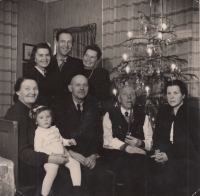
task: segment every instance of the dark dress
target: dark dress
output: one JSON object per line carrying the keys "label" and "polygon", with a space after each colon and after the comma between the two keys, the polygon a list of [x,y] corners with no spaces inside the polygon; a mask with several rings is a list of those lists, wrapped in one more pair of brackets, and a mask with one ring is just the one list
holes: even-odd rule
{"label": "dark dress", "polygon": [[49,66],[47,68],[47,77],[50,78],[50,82],[51,92],[54,102],[57,100],[61,100],[71,96],[71,94],[68,89],[68,85],[69,85],[72,78],[74,76],[77,74],[78,74],[82,73],[83,67],[82,61],[80,59],[69,56],[68,55],[67,60],[63,66],[61,70],[59,69],[57,59],[55,54],[51,59]]}
{"label": "dark dress", "polygon": [[[78,115],[76,107],[72,99],[73,98],[57,103],[54,109],[56,126],[59,128],[61,135],[65,138],[71,139],[72,138],[76,140],[77,144],[76,146],[67,147],[68,150],[72,150],[84,156],[84,157],[88,157],[93,154],[97,154],[101,156],[103,148],[103,135],[102,124],[101,119],[99,115],[98,109],[85,100],[83,104],[83,108],[82,115]],[[98,158],[95,166],[93,169],[89,169],[81,164],[82,180],[82,186],[86,193],[90,195],[111,195],[111,191],[112,187],[111,184],[113,180],[113,175],[106,171],[101,162],[101,158]]]}
{"label": "dark dress", "polygon": [[[170,106],[166,106],[160,109],[158,113],[157,121],[153,137],[153,149],[160,149],[161,152],[165,152],[169,160],[163,164],[156,164],[152,176],[153,182],[151,187],[155,190],[159,190],[157,194],[159,196],[162,192],[169,193],[176,195],[191,195],[200,188],[200,183],[200,145],[200,133],[199,114],[199,110],[184,103],[178,110],[176,115],[174,115],[173,108]],[[173,144],[170,140],[170,134],[171,130],[172,122],[174,122]],[[160,188],[153,187],[155,186]]]}
{"label": "dark dress", "polygon": [[108,98],[109,98],[110,94],[110,80],[109,73],[106,69],[98,67],[93,70],[93,74],[92,71],[92,69],[85,69],[83,70],[83,74],[87,79],[88,77],[89,87],[89,91],[88,93],[92,96],[98,99],[99,100],[104,100]]}
{"label": "dark dress", "polygon": [[19,188],[22,186],[32,186],[36,185],[37,186],[41,185],[42,182],[44,177],[45,171],[44,173],[43,165],[48,162],[48,155],[43,153],[35,152],[34,149],[34,141],[35,131],[37,127],[34,121],[29,117],[29,113],[30,109],[20,101],[18,101],[18,102],[9,108],[5,116],[5,119],[8,120],[17,121],[18,123],[18,133],[19,165],[18,173],[19,175]]}
{"label": "dark dress", "polygon": [[38,84],[39,94],[37,99],[35,103],[35,104],[40,105],[46,105],[50,106],[51,98],[50,89],[49,78],[44,76],[38,71],[36,67],[31,67],[33,68],[29,68],[25,73],[24,76],[28,78],[34,79],[37,83]]}
{"label": "dark dress", "polygon": [[[31,196],[35,196],[35,194],[39,195],[41,186],[46,173],[44,169],[44,164],[48,162],[49,155],[42,153],[34,151],[34,143],[35,131],[37,127],[34,120],[29,117],[29,113],[30,109],[25,105],[21,102],[19,100],[16,104],[10,107],[5,116],[6,120],[18,121],[18,134],[19,156],[18,179],[18,185],[17,189],[25,195]],[[69,194],[72,188],[72,184],[70,176],[69,169],[61,165],[58,170],[58,173],[55,180],[52,188],[55,195],[66,196],[64,195]]]}
{"label": "dark dress", "polygon": [[94,104],[101,107],[102,113],[102,115],[106,113],[109,106],[110,90],[110,80],[109,73],[106,69],[98,67],[93,70],[91,69],[83,69],[83,75],[87,78],[88,78],[89,87],[89,91],[87,97],[88,101],[89,101]]}

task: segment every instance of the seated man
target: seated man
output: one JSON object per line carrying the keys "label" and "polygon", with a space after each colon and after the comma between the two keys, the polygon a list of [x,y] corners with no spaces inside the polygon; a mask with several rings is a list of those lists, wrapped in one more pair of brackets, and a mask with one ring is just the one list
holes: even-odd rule
{"label": "seated man", "polygon": [[152,130],[148,118],[144,113],[138,112],[135,106],[136,95],[135,92],[131,86],[123,86],[120,90],[118,99],[121,104],[121,107],[114,107],[110,108],[109,112],[105,114],[103,122],[104,136],[104,148],[106,148],[105,153],[105,159],[110,169],[114,171],[120,178],[125,184],[125,195],[142,195],[146,193],[142,191],[145,190],[146,184],[146,179],[145,181],[146,173],[146,152],[142,149],[150,150],[152,143]]}
{"label": "seated man", "polygon": [[60,131],[61,135],[65,138],[72,138],[76,140],[77,145],[72,147],[72,146],[68,148],[69,152],[73,158],[81,163],[82,181],[82,187],[87,194],[92,195],[111,195],[105,191],[107,186],[111,189],[110,183],[112,176],[107,175],[101,163],[101,152],[103,148],[103,132],[101,119],[97,108],[89,103],[85,99],[88,92],[88,81],[86,77],[82,75],[77,75],[72,78],[70,85],[68,87],[71,94],[71,98],[62,102],[57,103],[54,110],[55,112],[55,122]]}

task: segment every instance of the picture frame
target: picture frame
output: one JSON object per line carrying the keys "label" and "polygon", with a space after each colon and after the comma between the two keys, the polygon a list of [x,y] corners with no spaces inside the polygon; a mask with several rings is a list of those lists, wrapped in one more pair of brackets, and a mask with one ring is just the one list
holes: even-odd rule
{"label": "picture frame", "polygon": [[27,61],[26,62],[30,60],[31,56],[32,48],[33,50],[34,45],[32,44],[23,43],[23,61]]}

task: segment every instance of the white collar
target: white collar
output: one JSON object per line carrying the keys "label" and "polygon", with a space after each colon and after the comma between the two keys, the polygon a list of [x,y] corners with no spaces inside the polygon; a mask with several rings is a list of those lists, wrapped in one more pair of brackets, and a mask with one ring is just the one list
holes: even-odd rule
{"label": "white collar", "polygon": [[132,110],[128,110],[124,109],[121,105],[121,108],[120,108],[123,115],[126,113],[124,112],[128,112],[128,117],[130,115],[131,111]]}
{"label": "white collar", "polygon": [[77,104],[80,104],[81,107],[83,107],[83,102],[79,103],[77,103],[77,102],[73,100],[74,103],[77,109]]}
{"label": "white collar", "polygon": [[41,70],[39,67],[35,66],[36,69],[45,77],[47,77],[45,75],[45,71]]}

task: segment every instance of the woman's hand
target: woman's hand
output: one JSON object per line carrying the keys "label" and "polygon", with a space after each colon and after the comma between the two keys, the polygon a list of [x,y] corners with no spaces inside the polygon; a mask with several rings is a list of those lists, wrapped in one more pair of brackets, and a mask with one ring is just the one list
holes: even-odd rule
{"label": "woman's hand", "polygon": [[89,169],[93,169],[95,167],[96,163],[96,155],[92,155],[88,157],[87,157],[85,161],[85,166],[91,168]]}
{"label": "woman's hand", "polygon": [[69,145],[77,145],[76,141],[74,139],[70,139],[69,141]]}
{"label": "woman's hand", "polygon": [[69,152],[72,158],[73,158],[79,162],[83,165],[85,166],[86,160],[86,158],[80,154],[75,152],[71,150]]}
{"label": "woman's hand", "polygon": [[129,145],[129,146],[126,147],[125,151],[130,154],[141,154],[146,155],[146,152],[143,150],[137,147],[134,147]]}
{"label": "woman's hand", "polygon": [[141,145],[142,141],[141,140],[131,136],[127,135],[126,136],[125,142],[131,146],[136,147],[142,146]]}
{"label": "woman's hand", "polygon": [[155,158],[155,161],[158,162],[163,163],[167,161],[168,161],[168,157],[167,157],[166,153],[162,152],[159,151],[161,150],[155,150],[155,154],[151,156],[151,158]]}

